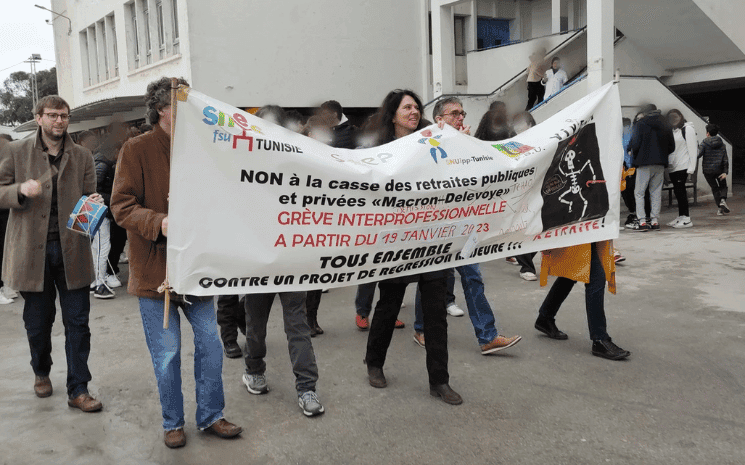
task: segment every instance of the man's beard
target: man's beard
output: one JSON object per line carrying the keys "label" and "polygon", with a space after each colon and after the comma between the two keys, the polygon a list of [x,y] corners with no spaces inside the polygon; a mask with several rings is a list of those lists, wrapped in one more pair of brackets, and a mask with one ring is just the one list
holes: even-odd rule
{"label": "man's beard", "polygon": [[50,139],[54,141],[57,141],[62,140],[65,134],[65,131],[58,135],[56,134],[52,131],[46,131],[46,130],[42,128],[43,131],[46,136]]}

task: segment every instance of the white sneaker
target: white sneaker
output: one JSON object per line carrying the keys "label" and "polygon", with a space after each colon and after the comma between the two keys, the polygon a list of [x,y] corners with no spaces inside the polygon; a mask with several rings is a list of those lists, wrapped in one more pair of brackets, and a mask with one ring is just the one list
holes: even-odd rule
{"label": "white sneaker", "polygon": [[455,303],[452,303],[447,305],[446,309],[448,314],[455,317],[459,317],[464,315],[464,311],[458,307]]}
{"label": "white sneaker", "polygon": [[521,272],[520,275],[521,278],[527,281],[537,281],[537,277],[534,273],[530,272]]}
{"label": "white sneaker", "polygon": [[122,287],[122,283],[121,282],[116,275],[107,275],[105,279],[105,281],[109,288],[113,289],[115,288]]}
{"label": "white sneaker", "polygon": [[4,295],[6,298],[10,299],[14,299],[19,297],[18,293],[14,290],[6,286],[3,286],[0,290],[0,294]]}
{"label": "white sneaker", "polygon": [[13,299],[11,299],[0,293],[0,305],[12,304],[14,302]]}
{"label": "white sneaker", "polygon": [[690,218],[691,217],[681,217],[681,220],[672,226],[674,228],[680,229],[685,228],[689,228],[693,227],[693,224]]}
{"label": "white sneaker", "polygon": [[667,224],[667,226],[674,227],[678,223],[684,218],[683,216],[679,216]]}

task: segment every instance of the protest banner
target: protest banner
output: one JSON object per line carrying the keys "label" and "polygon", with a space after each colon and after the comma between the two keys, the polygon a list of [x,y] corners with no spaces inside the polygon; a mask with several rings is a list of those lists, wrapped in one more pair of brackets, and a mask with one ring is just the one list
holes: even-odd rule
{"label": "protest banner", "polygon": [[622,159],[620,98],[617,85],[612,82],[563,110],[550,119],[509,140],[488,142],[434,125],[379,147],[355,150],[337,149],[290,131],[187,88],[179,91],[178,114],[174,127],[169,210],[168,267],[170,283],[178,294],[211,295],[307,290],[345,286],[618,237]]}

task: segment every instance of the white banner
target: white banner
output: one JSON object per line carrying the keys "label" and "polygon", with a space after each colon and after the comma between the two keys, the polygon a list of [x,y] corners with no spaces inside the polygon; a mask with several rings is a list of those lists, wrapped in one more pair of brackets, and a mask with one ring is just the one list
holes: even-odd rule
{"label": "white banner", "polygon": [[383,146],[357,150],[336,149],[270,123],[191,89],[180,92],[175,124],[170,184],[168,267],[171,283],[177,293],[197,295],[235,294],[317,289],[345,286],[618,237],[622,156],[620,99],[617,85],[609,84],[533,128],[507,141],[485,142],[462,134],[448,126],[441,130],[434,125]]}

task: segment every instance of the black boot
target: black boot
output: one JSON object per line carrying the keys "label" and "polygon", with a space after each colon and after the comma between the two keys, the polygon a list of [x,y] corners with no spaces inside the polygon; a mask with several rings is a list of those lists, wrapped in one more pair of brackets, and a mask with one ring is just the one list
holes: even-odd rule
{"label": "black boot", "polygon": [[592,353],[593,355],[611,360],[621,360],[629,357],[631,353],[629,351],[622,349],[612,342],[611,338],[601,340],[593,340]]}
{"label": "black boot", "polygon": [[539,315],[535,323],[535,329],[543,333],[550,338],[558,340],[564,340],[568,339],[568,335],[558,329],[555,323],[555,319],[551,318],[544,317]]}

